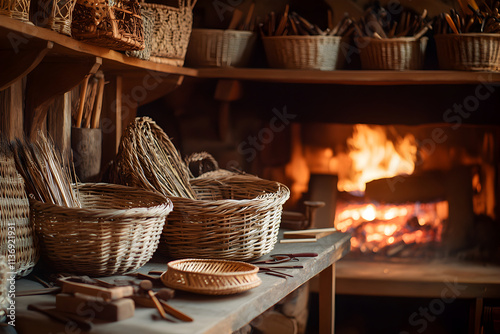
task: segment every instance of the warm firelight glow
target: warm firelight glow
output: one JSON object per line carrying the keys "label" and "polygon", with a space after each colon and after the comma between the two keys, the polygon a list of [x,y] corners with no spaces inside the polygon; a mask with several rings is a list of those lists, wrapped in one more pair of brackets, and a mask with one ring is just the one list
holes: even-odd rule
{"label": "warm firelight glow", "polygon": [[[325,156],[331,156],[330,165],[331,169],[337,170],[339,178],[338,185],[338,190],[347,192],[364,191],[366,183],[376,179],[392,177],[405,174],[409,175],[413,173],[415,166],[417,147],[415,139],[413,135],[409,134],[403,137],[398,137],[393,141],[388,138],[387,133],[392,127],[372,126],[359,124],[354,126],[354,131],[352,137],[347,140],[348,151],[346,155],[333,156],[330,148],[324,151]],[[345,164],[346,159],[350,162]]]}
{"label": "warm firelight glow", "polygon": [[448,217],[448,203],[444,201],[432,203],[419,203],[399,205],[383,205],[339,203],[337,207],[337,215],[335,221],[336,228],[344,232],[352,233],[351,246],[352,250],[359,250],[364,253],[369,252],[374,253],[384,251],[392,254],[403,250],[405,245],[421,244],[441,241],[442,224]]}

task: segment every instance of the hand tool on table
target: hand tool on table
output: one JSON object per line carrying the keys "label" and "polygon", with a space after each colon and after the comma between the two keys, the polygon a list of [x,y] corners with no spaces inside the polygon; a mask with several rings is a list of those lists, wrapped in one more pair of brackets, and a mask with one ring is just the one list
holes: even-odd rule
{"label": "hand tool on table", "polygon": [[134,293],[134,288],[131,286],[123,286],[108,288],[82,283],[71,281],[71,278],[60,279],[62,286],[62,292],[71,294],[78,293],[101,298],[107,301],[114,300],[130,296]]}
{"label": "hand tool on table", "polygon": [[275,276],[282,278],[293,277],[292,275],[286,274],[276,270],[283,269],[301,269],[304,267],[300,265],[280,266],[260,266],[263,265],[272,264],[276,264],[288,262],[294,262],[299,261],[298,257],[315,257],[319,255],[316,253],[294,253],[290,254],[276,254],[270,255],[271,259],[263,260],[252,262],[252,264],[257,265],[260,271],[268,275]]}

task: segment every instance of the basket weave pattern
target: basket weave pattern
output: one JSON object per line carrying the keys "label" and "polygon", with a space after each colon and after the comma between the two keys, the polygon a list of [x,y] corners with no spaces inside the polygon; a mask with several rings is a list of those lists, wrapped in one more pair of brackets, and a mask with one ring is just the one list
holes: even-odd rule
{"label": "basket weave pattern", "polygon": [[0,0],[0,15],[7,16],[14,19],[24,22],[29,22],[29,16],[30,0]]}
{"label": "basket weave pattern", "polygon": [[153,30],[151,38],[151,55],[150,60],[156,62],[179,66],[183,65],[191,33],[193,20],[192,13],[192,8],[187,5],[186,0],[179,0],[179,4],[178,8],[159,4],[141,3],[142,7],[153,13]]}
{"label": "basket weave pattern", "polygon": [[248,31],[205,29],[193,29],[186,56],[186,61],[190,66],[205,67],[243,67],[249,64],[256,38],[256,34]]}
{"label": "basket weave pattern", "polygon": [[30,223],[29,216],[29,202],[25,190],[24,181],[20,175],[16,170],[14,160],[0,153],[0,251],[0,255],[7,256],[9,253],[9,226],[15,228],[15,270],[18,277],[26,276],[31,272],[39,257],[39,254],[34,234],[33,228]]}
{"label": "basket weave pattern", "polygon": [[137,269],[143,265],[150,259],[157,248],[161,232],[165,222],[165,218],[172,209],[172,202],[160,195],[139,189],[109,184],[80,184],[78,188],[83,208],[68,208],[32,200],[31,205],[32,220],[40,240],[42,253],[56,270],[71,273],[97,276],[112,275],[126,272]]}
{"label": "basket weave pattern", "polygon": [[340,67],[343,58],[339,56],[342,37],[336,36],[274,36],[270,37],[264,37],[263,41],[267,59],[270,67],[288,69],[305,69],[328,70],[333,70]]}
{"label": "basket weave pattern", "polygon": [[242,262],[222,260],[212,260],[187,259],[168,262],[168,271],[162,275],[161,279],[164,284],[172,288],[198,293],[213,295],[221,295],[238,293],[260,285],[261,281],[256,274],[259,270],[257,266]]}
{"label": "basket weave pattern", "polygon": [[422,69],[424,61],[425,51],[427,43],[427,38],[416,39],[412,37],[407,37],[387,39],[382,39],[363,37],[359,39],[360,45],[360,56],[363,69],[372,70],[415,70]]}
{"label": "basket weave pattern", "polygon": [[495,71],[500,69],[500,34],[470,33],[456,35],[452,34],[440,35],[435,36],[437,50],[439,63],[441,69],[454,70]]}
{"label": "basket weave pattern", "polygon": [[35,15],[36,23],[38,25],[46,27],[50,29],[66,35],[71,36],[71,28],[74,8],[77,0],[40,0],[36,2],[37,10],[37,15]]}
{"label": "basket weave pattern", "polygon": [[188,258],[192,257],[237,260],[249,260],[257,258],[271,252],[277,240],[283,204],[289,198],[290,192],[287,187],[279,183],[261,179],[257,177],[242,175],[214,178],[199,178],[191,180],[191,186],[195,190],[198,200],[170,197],[174,205],[174,209],[168,217],[162,236],[161,248],[165,245],[169,256],[176,258]]}
{"label": "basket weave pattern", "polygon": [[136,1],[118,0],[112,5],[110,0],[97,0],[98,5],[88,0],[78,0],[74,10],[74,16],[72,26],[72,34],[75,39],[82,40],[88,43],[120,51],[139,50],[143,50],[145,46],[144,33],[140,11],[140,4]]}

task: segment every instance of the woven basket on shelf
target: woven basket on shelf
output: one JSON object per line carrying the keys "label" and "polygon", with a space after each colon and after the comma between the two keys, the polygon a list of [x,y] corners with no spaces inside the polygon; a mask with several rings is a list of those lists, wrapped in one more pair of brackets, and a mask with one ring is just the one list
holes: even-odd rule
{"label": "woven basket on shelf", "polygon": [[177,66],[183,66],[192,28],[192,5],[191,0],[178,0],[178,7],[170,6],[166,5],[141,2],[141,6],[148,11],[153,12],[153,31],[151,37],[151,54],[150,61]]}
{"label": "woven basket on shelf", "polygon": [[172,209],[171,201],[158,194],[140,189],[110,184],[79,184],[77,187],[83,208],[71,208],[30,200],[32,218],[44,258],[58,271],[75,274],[97,276],[113,275],[134,270],[142,266],[150,259],[157,248],[166,217]]}
{"label": "woven basket on shelf", "polygon": [[0,255],[6,256],[9,260],[9,264],[13,264],[15,268],[10,268],[11,273],[15,271],[18,277],[26,276],[31,272],[39,257],[39,253],[36,242],[32,225],[30,224],[29,211],[29,202],[26,194],[24,181],[20,174],[16,171],[14,160],[12,156],[0,152]]}
{"label": "woven basket on shelf", "polygon": [[153,30],[153,13],[143,8],[141,10],[142,21],[144,33],[144,49],[142,50],[128,51],[125,53],[129,56],[134,57],[145,60],[149,60],[151,53],[151,38]]}
{"label": "woven basket on shelf", "polygon": [[139,50],[143,50],[145,46],[144,33],[140,11],[140,6],[137,0],[118,0],[114,1],[108,0],[98,0],[94,2],[87,0],[78,0],[74,9],[72,27],[72,34],[74,38],[83,41],[87,43],[121,51]]}
{"label": "woven basket on shelf", "polygon": [[428,38],[424,37],[418,39],[411,37],[391,38],[381,39],[366,37],[360,37],[357,43],[360,51],[361,64],[363,69],[372,70],[415,70],[422,69],[424,62],[425,52]]}
{"label": "woven basket on shelf", "polygon": [[35,24],[39,26],[45,27],[66,35],[71,36],[71,29],[74,7],[75,9],[76,0],[38,0],[34,6],[37,6],[36,13],[34,16]]}
{"label": "woven basket on shelf", "polygon": [[340,48],[342,37],[338,36],[273,36],[269,37],[263,37],[263,41],[266,55],[270,67],[274,68],[293,69],[335,70],[342,67],[344,58],[341,54]]}
{"label": "woven basket on shelf", "polygon": [[287,187],[277,182],[270,181],[247,175],[221,175],[217,177],[202,177],[191,180],[191,186],[195,190],[198,200],[184,198],[170,197],[174,205],[174,209],[167,219],[162,238],[161,248],[166,247],[167,254],[174,258],[204,258],[238,260],[251,260],[262,256],[272,251],[277,240],[281,220],[282,206],[289,197],[290,192]]}
{"label": "woven basket on shelf", "polygon": [[186,62],[188,66],[199,67],[244,67],[249,64],[256,39],[256,35],[254,32],[233,30],[205,29],[193,29],[190,40],[186,56]]}
{"label": "woven basket on shelf", "polygon": [[7,16],[14,19],[27,23],[29,20],[30,0],[0,0],[0,15]]}
{"label": "woven basket on shelf", "polygon": [[500,70],[500,34],[474,33],[468,33],[466,34],[443,34],[435,36],[436,45],[440,69],[453,70],[493,71]]}
{"label": "woven basket on shelf", "polygon": [[161,277],[162,282],[167,286],[176,289],[197,293],[211,295],[225,295],[239,293],[255,287],[261,284],[261,280],[257,275],[259,268],[254,265],[242,262],[223,260],[216,260],[210,259],[206,260],[198,259],[186,259],[168,262],[168,269]]}

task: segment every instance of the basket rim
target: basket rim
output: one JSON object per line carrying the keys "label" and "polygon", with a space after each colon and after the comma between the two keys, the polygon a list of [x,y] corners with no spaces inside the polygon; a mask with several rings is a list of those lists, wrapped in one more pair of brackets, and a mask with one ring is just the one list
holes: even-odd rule
{"label": "basket rim", "polygon": [[344,37],[342,36],[318,35],[286,35],[284,36],[262,36],[263,41],[264,40],[309,40],[324,39],[329,39],[334,40],[338,39],[340,40]]}
{"label": "basket rim", "polygon": [[257,34],[256,33],[251,31],[245,31],[233,29],[220,29],[200,28],[193,28],[191,34],[196,33],[194,32],[203,33],[214,33],[223,34],[227,33],[252,36]]}
{"label": "basket rim", "polygon": [[[215,259],[204,259],[189,258],[185,259],[174,260],[167,263],[168,270],[172,270],[183,273],[190,274],[194,274],[202,276],[213,276],[228,277],[236,275],[248,275],[257,273],[260,269],[258,267],[252,264],[246,262],[240,261],[231,260]],[[216,272],[192,271],[180,269],[175,267],[177,265],[186,263],[187,262],[196,263],[219,264],[230,264],[239,265],[250,269],[246,271],[226,271]]]}
{"label": "basket rim", "polygon": [[419,38],[415,38],[414,36],[406,37],[386,38],[381,38],[383,39],[373,37],[363,36],[364,37],[359,37],[360,40],[369,40],[372,44],[373,42],[378,43],[388,43],[409,42],[419,42],[419,41],[428,39],[428,37],[427,36],[423,36]]}
{"label": "basket rim", "polygon": [[57,210],[59,214],[65,214],[76,215],[80,218],[118,219],[121,216],[152,216],[164,213],[166,211],[167,214],[171,212],[173,208],[173,204],[170,199],[160,194],[140,188],[127,186],[103,183],[80,183],[72,185],[81,188],[108,189],[113,189],[130,192],[141,193],[146,196],[155,198],[162,203],[148,207],[143,206],[124,209],[99,209],[70,207],[62,206],[51,203],[45,203],[33,198],[28,199],[32,208],[41,211],[46,211]]}
{"label": "basket rim", "polygon": [[452,38],[471,37],[496,37],[500,38],[500,33],[462,33],[460,34],[436,34],[435,33],[434,38]]}

